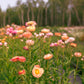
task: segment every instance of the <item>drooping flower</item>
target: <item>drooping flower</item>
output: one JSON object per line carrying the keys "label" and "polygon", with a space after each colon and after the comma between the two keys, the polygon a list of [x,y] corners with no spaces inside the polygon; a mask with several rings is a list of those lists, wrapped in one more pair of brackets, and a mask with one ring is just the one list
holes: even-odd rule
{"label": "drooping flower", "polygon": [[49,33],[50,31],[50,29],[47,29],[45,28],[40,31],[43,33]]}
{"label": "drooping flower", "polygon": [[46,54],[45,56],[44,54],[44,59],[47,60],[51,59],[53,56],[53,54]]}
{"label": "drooping flower", "polygon": [[26,71],[25,73],[25,70],[21,70],[17,73],[20,75],[25,75]]}
{"label": "drooping flower", "polygon": [[39,67],[41,66],[36,66],[38,65],[34,66],[33,70],[32,71],[32,75],[37,78],[41,77],[44,72],[44,69],[42,68]]}
{"label": "drooping flower", "polygon": [[76,52],[74,53],[75,57],[81,57],[83,55],[79,52]]}

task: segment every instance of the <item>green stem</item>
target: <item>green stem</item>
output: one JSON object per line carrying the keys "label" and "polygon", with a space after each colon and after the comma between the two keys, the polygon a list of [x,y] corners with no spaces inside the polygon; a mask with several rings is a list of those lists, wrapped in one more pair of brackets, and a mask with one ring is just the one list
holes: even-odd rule
{"label": "green stem", "polygon": [[79,58],[77,58],[76,70],[74,78],[74,83],[72,84],[75,84],[76,80],[76,76],[78,67]]}

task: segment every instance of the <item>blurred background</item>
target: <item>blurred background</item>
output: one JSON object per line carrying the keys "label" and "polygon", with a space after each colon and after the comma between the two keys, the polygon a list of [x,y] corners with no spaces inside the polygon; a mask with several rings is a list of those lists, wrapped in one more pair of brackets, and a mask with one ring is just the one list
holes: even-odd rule
{"label": "blurred background", "polygon": [[25,22],[32,20],[35,20],[37,22],[38,26],[81,26],[79,25],[83,26],[84,24],[84,0],[0,0],[0,27],[2,27],[8,24],[10,24],[14,23],[20,25],[25,25]]}

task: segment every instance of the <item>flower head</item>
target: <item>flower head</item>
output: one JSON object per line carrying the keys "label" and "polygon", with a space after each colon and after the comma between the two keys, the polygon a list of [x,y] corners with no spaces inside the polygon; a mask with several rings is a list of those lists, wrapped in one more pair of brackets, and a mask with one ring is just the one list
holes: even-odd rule
{"label": "flower head", "polygon": [[27,38],[31,38],[32,37],[32,33],[30,32],[24,32],[23,35],[23,37]]}
{"label": "flower head", "polygon": [[55,32],[55,36],[61,36],[61,33],[57,32]]}
{"label": "flower head", "polygon": [[29,46],[34,45],[34,41],[32,40],[27,40],[26,42],[26,46],[27,45]]}
{"label": "flower head", "polygon": [[22,56],[16,56],[11,59],[9,60],[13,62],[19,61],[20,62],[25,62],[26,60],[26,58]]}
{"label": "flower head", "polygon": [[83,55],[79,52],[76,52],[74,53],[75,57],[81,57]]}
{"label": "flower head", "polygon": [[49,33],[50,31],[51,30],[45,28],[40,31],[43,33]]}
{"label": "flower head", "polygon": [[35,31],[36,27],[35,29],[35,26],[28,26],[26,29],[31,32]]}
{"label": "flower head", "polygon": [[73,47],[77,47],[77,44],[75,43],[71,43],[69,44]]}
{"label": "flower head", "polygon": [[44,69],[42,68],[39,67],[41,66],[34,66],[33,70],[32,71],[32,75],[37,78],[41,77],[44,72]]}
{"label": "flower head", "polygon": [[47,60],[51,59],[53,56],[52,54],[46,54],[45,56],[44,54],[44,59]]}
{"label": "flower head", "polygon": [[26,73],[25,70],[22,70],[17,73],[20,75],[24,75]]}

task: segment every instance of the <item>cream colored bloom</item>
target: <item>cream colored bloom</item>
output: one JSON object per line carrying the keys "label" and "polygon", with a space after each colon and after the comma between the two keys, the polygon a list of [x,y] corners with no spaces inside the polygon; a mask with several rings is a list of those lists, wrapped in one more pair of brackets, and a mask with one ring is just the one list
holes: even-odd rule
{"label": "cream colored bloom", "polygon": [[49,33],[50,31],[51,30],[45,28],[40,31],[43,33]]}
{"label": "cream colored bloom", "polygon": [[28,25],[27,30],[31,32],[35,31],[36,27],[35,29],[35,26],[29,26]]}
{"label": "cream colored bloom", "polygon": [[36,66],[35,65],[32,71],[32,75],[37,78],[41,77],[44,72],[44,69]]}
{"label": "cream colored bloom", "polygon": [[53,56],[52,54],[46,54],[45,56],[44,54],[44,59],[47,60],[51,59]]}
{"label": "cream colored bloom", "polygon": [[34,41],[32,40],[27,40],[26,42],[26,46],[27,45],[29,46],[34,45]]}

